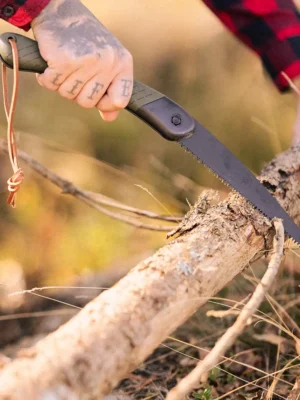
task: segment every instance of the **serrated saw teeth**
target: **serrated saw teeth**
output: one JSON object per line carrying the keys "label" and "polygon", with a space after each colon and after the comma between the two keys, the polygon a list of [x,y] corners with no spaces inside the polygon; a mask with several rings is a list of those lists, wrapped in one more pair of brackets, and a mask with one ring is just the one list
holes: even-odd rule
{"label": "serrated saw teeth", "polygon": [[282,219],[286,234],[300,244],[300,229],[272,195],[243,163],[236,158],[220,141],[195,120],[195,130],[192,135],[179,141],[180,145],[186,150],[191,153],[196,160],[201,162],[205,166],[227,186],[233,191],[245,198],[253,207],[261,212],[264,216],[270,220],[277,217]]}

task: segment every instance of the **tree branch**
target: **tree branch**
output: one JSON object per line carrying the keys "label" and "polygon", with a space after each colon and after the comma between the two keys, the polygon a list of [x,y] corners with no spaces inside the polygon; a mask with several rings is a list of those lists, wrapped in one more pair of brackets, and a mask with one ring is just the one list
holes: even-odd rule
{"label": "tree branch", "polygon": [[[104,195],[83,190],[77,187],[71,182],[63,178],[51,171],[35,160],[22,150],[18,150],[18,156],[23,161],[31,168],[40,175],[61,189],[63,194],[69,194],[105,215],[141,229],[156,231],[169,232],[171,227],[171,226],[154,225],[146,224],[127,215],[111,211],[101,205],[112,207],[117,209],[135,214],[146,218],[168,222],[179,222],[183,217],[164,216],[151,212],[124,205]],[[8,154],[7,146],[7,142],[3,140],[0,140],[0,150]]]}
{"label": "tree branch", "polygon": [[[15,360],[4,367],[0,376],[0,398],[7,400],[25,400],[55,399],[89,400],[100,399],[109,392],[131,371],[135,368],[172,332],[188,318],[203,304],[249,265],[255,259],[261,258],[266,249],[270,249],[274,235],[274,230],[270,221],[237,194],[230,194],[227,200],[213,206],[204,213],[199,213],[197,219],[176,239],[169,243],[152,256],[139,264],[125,277],[109,290],[103,293],[89,304],[71,320],[30,349],[25,351]],[[300,145],[280,155],[266,167],[260,179],[272,192],[295,221],[299,223],[300,211]]]}

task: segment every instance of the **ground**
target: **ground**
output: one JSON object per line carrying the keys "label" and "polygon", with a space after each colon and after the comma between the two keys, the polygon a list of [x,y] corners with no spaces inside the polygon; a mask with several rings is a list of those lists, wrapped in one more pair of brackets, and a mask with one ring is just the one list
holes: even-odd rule
{"label": "ground", "polygon": [[[227,359],[214,367],[189,397],[191,399],[211,400],[232,399],[238,400],[253,399],[268,399],[278,400],[287,398],[300,372],[299,353],[294,337],[299,336],[300,300],[296,293],[300,276],[297,266],[297,250],[288,250],[287,254],[275,287],[255,315],[246,330],[226,355]],[[203,359],[218,339],[234,321],[237,312],[241,306],[240,302],[248,300],[246,296],[252,292],[258,278],[262,273],[268,260],[261,260],[250,267],[219,294],[211,300],[177,331],[155,350],[153,354],[124,380],[117,389],[117,393],[136,399],[164,399],[166,394],[178,381],[192,370],[200,359]],[[53,301],[39,298],[35,301],[31,300],[32,295],[28,293],[25,307],[29,313],[28,318],[24,319],[13,318],[7,321],[4,315],[1,329],[2,353],[9,357],[14,357],[19,350],[32,344],[67,320],[76,310]],[[57,290],[37,292],[51,298],[81,307],[92,297],[94,292],[88,289],[64,290]],[[235,306],[230,315],[224,314],[222,318],[216,312],[227,310]],[[82,277],[81,284],[77,281],[76,286],[89,286],[87,277]],[[113,281],[118,277],[110,278],[108,274],[105,278],[106,282]],[[103,287],[103,278],[99,273],[98,282]],[[42,311],[45,314],[40,316],[33,313]],[[207,312],[215,315],[208,317]],[[94,275],[91,279],[96,282]],[[24,312],[24,308],[18,311]]]}

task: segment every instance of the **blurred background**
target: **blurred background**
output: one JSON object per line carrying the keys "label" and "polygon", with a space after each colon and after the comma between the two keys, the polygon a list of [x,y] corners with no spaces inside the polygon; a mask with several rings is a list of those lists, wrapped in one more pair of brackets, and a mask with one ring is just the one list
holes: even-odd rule
{"label": "blurred background", "polygon": [[[259,172],[265,163],[290,145],[296,100],[293,94],[281,95],[264,72],[257,57],[234,38],[199,0],[134,1],[111,0],[110,2],[83,1],[89,8],[123,43],[133,53],[135,64],[135,77],[169,96],[183,106],[212,132],[255,173]],[[179,215],[187,211],[205,186],[227,191],[221,182],[179,147],[166,141],[125,110],[115,123],[104,123],[96,110],[86,110],[37,85],[34,74],[22,73],[15,125],[19,147],[48,168],[83,189],[103,194],[127,205],[163,214]],[[26,177],[18,196],[16,209],[11,209],[6,203],[7,194],[6,181],[11,175],[7,154],[1,154],[0,183],[1,187],[0,206],[1,219],[0,234],[0,262],[22,272],[26,286],[67,284],[79,275],[113,268],[130,267],[166,243],[166,233],[139,229],[103,215],[68,195],[62,195],[60,189],[40,177],[23,163]],[[2,139],[6,134],[6,122],[2,104],[0,104],[0,126]],[[0,31],[19,31],[2,21]]]}
{"label": "blurred background", "polygon": [[[174,99],[200,121],[255,173],[259,173],[265,164],[290,145],[296,109],[295,94],[280,94],[263,70],[259,59],[231,35],[199,0],[128,0],[82,1],[123,43],[133,54],[135,65],[135,77]],[[17,197],[17,209],[7,206],[7,180],[12,173],[7,154],[0,152],[0,346],[7,357],[15,356],[17,349],[28,346],[72,316],[82,306],[101,291],[100,286],[109,287],[130,268],[167,243],[166,232],[139,228],[107,216],[69,195],[35,172],[22,161],[25,179]],[[34,74],[22,73],[15,123],[18,147],[45,167],[84,190],[100,194],[128,206],[170,216],[185,215],[204,188],[215,188],[224,196],[228,190],[218,179],[175,144],[166,141],[136,118],[124,110],[115,123],[104,123],[96,110],[86,110],[37,85]],[[218,294],[226,302],[213,304],[212,298],[177,335],[182,341],[173,341],[158,348],[153,357],[162,360],[161,368],[156,361],[141,365],[140,376],[146,379],[157,375],[162,382],[155,381],[153,387],[140,379],[123,381],[124,392],[136,393],[135,398],[151,398],[147,390],[165,392],[194,365],[185,353],[197,362],[235,319],[212,319],[205,316],[206,309],[232,306],[252,291],[266,267],[267,259],[262,259]],[[290,365],[295,357],[294,337],[299,319],[299,298],[296,293],[299,285],[295,268],[299,269],[298,254],[292,249],[285,260],[276,283],[262,309],[265,314],[236,343],[231,352],[247,365],[254,365],[268,372]],[[230,363],[221,372],[216,367],[210,372],[208,386],[202,385],[203,392],[194,394],[194,398],[207,399],[221,395],[258,376],[257,370]],[[167,222],[148,219],[110,207],[103,208],[152,227],[166,226]],[[285,399],[300,369],[294,361],[296,371],[285,377],[288,381],[275,389]],[[29,288],[55,285],[55,290],[28,294],[8,295]],[[2,100],[0,100],[0,130],[2,139],[6,138],[6,123]],[[281,318],[285,314],[288,328],[287,345],[283,346]],[[2,21],[0,25],[0,32],[19,31]],[[264,319],[266,314],[278,322],[278,327]],[[271,382],[267,376],[261,388],[266,391]],[[230,398],[244,400],[251,397],[237,397],[235,392]],[[167,364],[170,368],[170,379],[165,373]],[[177,224],[169,224],[169,231]],[[256,385],[248,390],[258,390]]]}

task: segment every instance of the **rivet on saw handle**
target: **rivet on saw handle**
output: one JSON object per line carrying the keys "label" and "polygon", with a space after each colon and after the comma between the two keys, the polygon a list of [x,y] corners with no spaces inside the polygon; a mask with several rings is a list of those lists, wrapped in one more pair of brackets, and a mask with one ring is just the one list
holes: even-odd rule
{"label": "rivet on saw handle", "polygon": [[14,33],[8,32],[0,35],[0,57],[2,62],[10,68],[13,68],[13,59],[11,46],[8,39],[12,38],[17,44],[19,55],[19,70],[24,71],[40,73],[43,73],[47,67],[47,64],[41,55],[36,41],[24,36]]}

